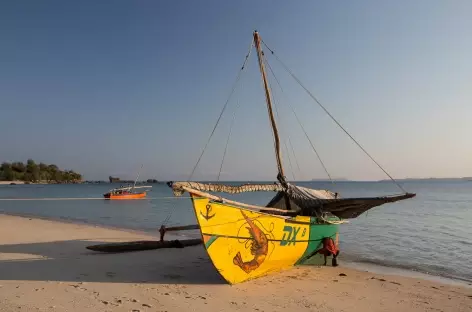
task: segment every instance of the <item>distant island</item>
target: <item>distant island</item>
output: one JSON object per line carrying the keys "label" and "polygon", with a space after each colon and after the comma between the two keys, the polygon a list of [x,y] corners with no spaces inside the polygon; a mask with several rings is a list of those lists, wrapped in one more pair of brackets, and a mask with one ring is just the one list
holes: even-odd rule
{"label": "distant island", "polygon": [[[327,178],[324,178],[320,179],[311,179],[311,182],[330,182],[331,180]],[[339,182],[344,182],[351,181],[345,178],[333,178],[332,181]]]}
{"label": "distant island", "polygon": [[[132,180],[121,180],[120,178],[116,177],[109,176],[109,182],[112,183],[121,183],[128,184],[132,184],[135,182]],[[142,183],[159,183],[159,181],[155,179],[149,179],[145,181],[138,181],[137,184]]]}
{"label": "distant island", "polygon": [[26,183],[80,183],[82,180],[82,175],[72,170],[60,170],[57,165],[41,163],[37,164],[34,160],[28,159],[26,163],[20,162],[3,162],[0,166],[0,181],[18,181]]}
{"label": "distant island", "polygon": [[[422,181],[433,182],[453,182],[468,181],[472,181],[472,177],[449,178],[439,178],[431,177],[429,178],[396,178],[395,181],[400,182],[418,182]],[[333,180],[331,181],[338,182],[393,182],[389,179],[373,180],[351,180],[344,178],[333,178]],[[330,180],[328,179],[312,179],[311,182],[330,182]]]}
{"label": "distant island", "polygon": [[[437,178],[432,177],[428,178],[412,178],[394,179],[399,182],[426,181],[448,182],[453,182],[458,181],[456,182],[463,181],[472,181],[472,177],[451,178]],[[387,179],[383,179],[385,180],[379,180],[379,182],[389,182],[392,180]]]}

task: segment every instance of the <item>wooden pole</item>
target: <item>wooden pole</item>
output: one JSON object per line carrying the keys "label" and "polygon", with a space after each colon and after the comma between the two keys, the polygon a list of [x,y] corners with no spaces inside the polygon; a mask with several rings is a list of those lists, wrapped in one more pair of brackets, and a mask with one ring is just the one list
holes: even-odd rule
{"label": "wooden pole", "polygon": [[281,154],[280,145],[280,141],[277,127],[273,112],[272,105],[272,101],[269,86],[267,80],[263,58],[263,53],[261,47],[261,40],[259,35],[257,31],[254,31],[254,40],[257,52],[258,58],[259,66],[261,73],[264,87],[267,106],[272,129],[273,131],[275,142],[275,149],[277,165],[279,173],[284,180],[285,176],[283,167],[280,155]]}
{"label": "wooden pole", "polygon": [[[279,182],[284,186],[286,186],[285,176],[280,154],[281,154],[280,141],[277,127],[274,115],[273,113],[271,96],[269,86],[267,80],[263,58],[263,53],[261,47],[261,40],[259,35],[257,31],[254,31],[254,40],[258,56],[259,66],[261,73],[265,91],[267,107],[268,109],[270,121],[274,136],[275,142],[275,147],[276,159],[279,173],[278,178]],[[291,210],[290,200],[285,192],[284,197],[285,205],[287,210]]]}
{"label": "wooden pole", "polygon": [[220,197],[204,192],[183,186],[182,185],[182,189],[186,191],[192,195],[193,196],[200,197],[204,197],[218,202],[222,202],[226,204],[232,205],[250,210],[254,210],[260,212],[280,212],[284,213],[291,212],[286,210],[282,209],[267,207],[260,206],[248,204],[243,203],[227,199],[224,199]]}

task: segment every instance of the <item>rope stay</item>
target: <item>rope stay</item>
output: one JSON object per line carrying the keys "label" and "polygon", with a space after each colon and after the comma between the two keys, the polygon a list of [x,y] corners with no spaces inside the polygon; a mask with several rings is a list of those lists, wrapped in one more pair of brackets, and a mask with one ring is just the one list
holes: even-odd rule
{"label": "rope stay", "polygon": [[[292,145],[290,136],[287,131],[287,140],[285,140],[284,141],[285,150],[286,150],[291,170],[292,170],[292,174],[294,181],[296,180],[296,176],[301,179],[301,172],[299,164],[295,153]],[[291,146],[292,156],[294,157],[298,170],[298,175],[295,174],[295,170],[293,169],[290,152],[287,145],[287,141],[288,141],[290,148]],[[282,125],[282,120],[279,116],[278,110],[275,101],[275,92],[273,89],[272,92],[273,90],[274,104],[276,110],[277,118],[279,119],[281,126],[282,129],[284,129]],[[268,63],[266,64],[270,67]]]}
{"label": "rope stay", "polygon": [[405,189],[372,157],[366,150],[335,118],[320,102],[303,84],[297,77],[288,67],[278,56],[272,49],[268,47],[266,43],[262,39],[262,42],[264,45],[271,53],[287,72],[304,90],[323,110],[344,132],[377,166],[379,168],[389,177],[391,181],[395,183],[404,193],[407,193]]}
{"label": "rope stay", "polygon": [[227,150],[232,132],[233,127],[235,120],[236,114],[240,105],[241,101],[239,99],[235,100],[237,101],[235,109],[233,113],[228,135],[226,142],[222,159],[217,177],[217,181],[220,181],[220,178],[224,163],[227,152]]}
{"label": "rope stay", "polygon": [[[271,83],[268,78],[268,81],[269,87],[272,91],[272,98],[276,114],[277,120],[278,120],[280,125],[281,133],[284,133],[283,129],[285,129],[284,125],[278,111],[278,108],[274,90],[272,87]],[[285,140],[283,140],[283,145],[284,143],[285,150],[287,153],[287,157],[289,161],[289,164],[292,175],[294,181],[296,180],[295,175],[295,171],[293,170],[293,166],[291,160],[288,148]],[[269,68],[270,66],[266,58],[264,58],[264,62]],[[274,139],[274,145],[275,143],[275,137]]]}
{"label": "rope stay", "polygon": [[288,142],[291,148],[292,153],[295,159],[296,164],[298,169],[298,174],[301,180],[302,179],[303,179],[301,171],[298,160],[297,159],[293,146],[290,139],[290,135],[288,138]]}
{"label": "rope stay", "polygon": [[[305,129],[294,109],[292,104],[288,101],[287,101],[290,108],[303,132],[304,132],[305,136],[309,142],[314,152],[323,168],[329,179],[332,184],[334,185],[334,181],[331,176],[319,153],[318,152],[310,138]],[[283,89],[280,84],[272,68],[268,62],[267,63],[268,67],[273,76],[282,92],[283,94]]]}
{"label": "rope stay", "polygon": [[292,163],[288,148],[285,139],[284,141],[284,146],[287,153],[287,157],[289,161],[289,164],[292,175],[293,181],[296,181],[295,171],[293,169]]}
{"label": "rope stay", "polygon": [[[282,119],[280,117],[276,100],[275,93],[271,86],[269,87],[273,90],[272,91],[274,106],[275,110],[278,121],[279,121],[281,130],[285,129],[283,125]],[[293,180],[294,181],[296,180],[295,173],[292,163],[290,155],[286,142],[286,140],[283,140],[283,142],[289,163],[290,169],[292,174]],[[267,65],[268,65],[267,60],[265,60],[266,64]],[[270,83],[269,81],[269,85],[271,85]],[[281,131],[282,133],[284,132],[282,131]]]}
{"label": "rope stay", "polygon": [[245,59],[241,68],[238,72],[235,82],[234,82],[230,93],[225,103],[215,124],[199,157],[190,175],[186,181],[190,181],[204,154],[207,147],[210,142],[221,119],[221,118],[225,111],[236,88],[239,81],[241,77],[241,75],[245,68],[252,50],[254,44],[254,40],[252,40],[250,45],[249,50],[245,57]]}
{"label": "rope stay", "polygon": [[[255,43],[253,38],[249,47],[248,53],[246,55],[243,63],[239,71],[233,84],[232,88],[226,101],[214,126],[199,157],[188,178],[187,181],[191,180],[209,144],[218,126],[221,119],[240,80],[242,73],[245,69],[252,51],[253,47]],[[161,226],[165,226],[172,216],[174,209],[171,208],[169,213]],[[218,180],[221,173],[221,169],[224,163],[222,162],[218,176]],[[225,152],[226,155],[226,149]],[[228,139],[229,141],[229,136]]]}
{"label": "rope stay", "polygon": [[228,135],[225,146],[222,159],[218,173],[217,177],[217,181],[220,181],[220,178],[223,166],[227,151],[228,146],[232,131],[233,126],[235,119],[237,108],[239,106],[239,102],[238,100],[237,106],[233,114]]}

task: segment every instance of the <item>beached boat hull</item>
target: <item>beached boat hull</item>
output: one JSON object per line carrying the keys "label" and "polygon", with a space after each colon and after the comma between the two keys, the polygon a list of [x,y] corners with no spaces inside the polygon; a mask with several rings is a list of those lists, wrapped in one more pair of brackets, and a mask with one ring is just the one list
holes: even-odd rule
{"label": "beached boat hull", "polygon": [[117,200],[122,200],[137,199],[141,199],[146,197],[146,192],[141,192],[143,193],[124,194],[112,194],[108,193],[104,194],[104,198],[106,199]]}
{"label": "beached boat hull", "polygon": [[195,213],[200,229],[205,248],[214,266],[225,280],[231,284],[239,283],[266,275],[298,264],[315,264],[319,265],[324,263],[324,256],[314,253],[322,247],[322,238],[331,237],[338,246],[338,224],[322,224],[316,223],[316,218],[300,216],[290,218],[258,212],[244,208],[214,201],[191,194]]}

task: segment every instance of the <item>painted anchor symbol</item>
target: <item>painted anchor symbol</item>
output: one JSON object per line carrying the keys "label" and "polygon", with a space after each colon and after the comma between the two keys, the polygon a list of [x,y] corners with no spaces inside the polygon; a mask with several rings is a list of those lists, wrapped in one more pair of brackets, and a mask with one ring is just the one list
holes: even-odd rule
{"label": "painted anchor symbol", "polygon": [[214,214],[210,215],[210,213],[212,210],[212,208],[210,204],[207,204],[206,207],[206,212],[205,216],[200,210],[200,215],[208,221],[210,219],[216,215]]}

